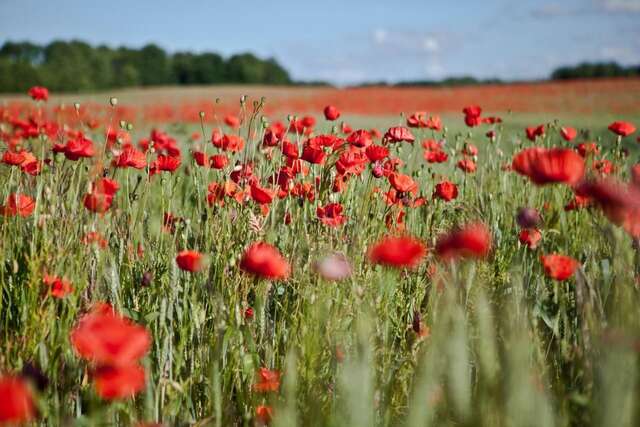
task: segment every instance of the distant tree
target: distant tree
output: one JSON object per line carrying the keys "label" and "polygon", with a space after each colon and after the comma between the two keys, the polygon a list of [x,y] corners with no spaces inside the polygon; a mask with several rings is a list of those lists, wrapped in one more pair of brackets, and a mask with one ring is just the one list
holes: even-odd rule
{"label": "distant tree", "polygon": [[623,77],[640,76],[640,66],[624,67],[614,62],[590,63],[585,62],[574,66],[566,66],[560,67],[553,71],[551,75],[552,80],[576,79],[585,78],[596,78],[619,77]]}
{"label": "distant tree", "polygon": [[65,41],[54,41],[43,47],[33,43],[7,41],[0,48],[0,92],[22,92],[34,85],[45,85],[56,92],[102,90],[119,87],[161,85],[172,84],[260,83],[269,84],[290,84],[291,80],[287,72],[273,59],[263,60],[250,53],[235,55],[227,60],[215,53],[194,54],[189,52],[179,52],[171,55],[155,44],[149,44],[139,49],[120,47],[116,49],[103,45],[95,47],[78,40]]}

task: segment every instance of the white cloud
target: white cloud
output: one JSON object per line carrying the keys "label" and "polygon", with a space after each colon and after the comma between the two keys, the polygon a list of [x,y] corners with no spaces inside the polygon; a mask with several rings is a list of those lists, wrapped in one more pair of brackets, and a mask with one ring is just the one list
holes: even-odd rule
{"label": "white cloud", "polygon": [[640,12],[640,0],[598,0],[601,6],[605,11],[614,12]]}
{"label": "white cloud", "polygon": [[640,49],[627,46],[604,46],[600,51],[600,55],[603,60],[613,60],[619,62],[623,64],[637,64],[640,60]]}
{"label": "white cloud", "polygon": [[423,39],[422,44],[423,49],[427,52],[435,53],[439,51],[440,47],[440,45],[437,39],[436,38],[431,36],[428,36]]}

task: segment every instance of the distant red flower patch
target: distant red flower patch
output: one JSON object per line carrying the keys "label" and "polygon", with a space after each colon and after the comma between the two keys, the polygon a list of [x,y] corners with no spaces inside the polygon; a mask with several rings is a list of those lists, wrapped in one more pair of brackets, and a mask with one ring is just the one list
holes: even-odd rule
{"label": "distant red flower patch", "polygon": [[370,248],[368,254],[369,259],[372,263],[385,265],[398,268],[414,268],[420,263],[426,254],[427,250],[425,245],[420,240],[407,236],[395,237],[389,236],[384,238]]}

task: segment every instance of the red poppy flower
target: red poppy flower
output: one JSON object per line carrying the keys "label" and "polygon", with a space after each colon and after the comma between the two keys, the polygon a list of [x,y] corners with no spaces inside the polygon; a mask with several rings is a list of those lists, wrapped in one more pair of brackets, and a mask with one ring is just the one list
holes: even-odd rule
{"label": "red poppy flower", "polygon": [[577,134],[577,130],[571,127],[563,127],[560,129],[560,133],[562,137],[565,141],[569,142],[576,138]]}
{"label": "red poppy flower", "polygon": [[13,166],[18,166],[22,164],[25,160],[25,155],[23,151],[19,152],[8,150],[3,153],[2,162],[8,165]]}
{"label": "red poppy flower", "polygon": [[177,157],[165,155],[159,155],[156,160],[150,166],[150,174],[153,175],[160,171],[164,171],[172,173],[180,166],[181,162],[180,157]]}
{"label": "red poppy flower", "polygon": [[222,169],[226,167],[229,163],[229,160],[227,156],[223,154],[215,154],[217,155],[212,155],[209,160],[210,166],[215,169]]}
{"label": "red poppy flower", "polygon": [[228,115],[224,117],[224,121],[226,125],[232,128],[238,128],[240,125],[240,119],[236,116],[232,115]]}
{"label": "red poppy flower", "polygon": [[179,253],[176,257],[176,262],[178,266],[181,270],[192,272],[198,272],[203,270],[204,266],[203,259],[203,255],[197,251],[189,250],[184,250]]}
{"label": "red poppy flower", "polygon": [[128,319],[116,314],[108,304],[97,304],[91,312],[83,316],[72,331],[70,336],[73,347],[81,357],[101,366],[128,366],[134,364],[148,352],[151,342],[151,336],[147,329],[132,322]]}
{"label": "red poppy flower", "polygon": [[640,210],[640,190],[632,185],[620,182],[614,179],[607,178],[583,182],[576,189],[576,194],[584,197],[588,197],[599,205],[609,220],[615,224],[620,225],[624,223],[630,213]]}
{"label": "red poppy flower", "polygon": [[89,158],[95,156],[95,149],[92,141],[84,137],[80,137],[76,139],[69,140],[65,146],[64,154],[67,159],[75,161],[81,158]]}
{"label": "red poppy flower", "polygon": [[471,159],[462,159],[457,162],[457,167],[467,173],[473,173],[476,171],[477,167],[475,162]]}
{"label": "red poppy flower", "polygon": [[248,247],[244,253],[240,263],[240,268],[246,272],[267,279],[286,279],[290,273],[290,268],[289,263],[285,260],[277,249],[268,243],[261,242],[257,242]]}
{"label": "red poppy flower", "polygon": [[387,236],[371,247],[368,253],[368,257],[372,263],[380,264],[398,268],[414,268],[420,263],[426,254],[427,250],[425,245],[421,241],[409,236],[403,236],[399,237]]}
{"label": "red poppy flower", "polygon": [[113,159],[112,164],[114,167],[121,168],[131,167],[137,169],[143,169],[147,164],[146,156],[144,152],[137,150],[131,146],[126,148],[117,156]]}
{"label": "red poppy flower", "polygon": [[144,368],[136,364],[123,366],[102,366],[97,368],[93,373],[94,385],[97,393],[102,399],[109,400],[114,400],[130,398],[145,388],[145,373]]}
{"label": "red poppy flower", "polygon": [[235,135],[224,135],[222,138],[218,147],[225,151],[238,152],[243,149],[245,144],[244,139],[239,136]]}
{"label": "red poppy flower", "polygon": [[537,138],[543,136],[545,132],[545,125],[542,124],[537,126],[532,127],[528,127],[525,129],[527,138],[531,141],[535,141],[536,139]]}
{"label": "red poppy flower", "polygon": [[423,111],[419,111],[421,112],[416,112],[411,115],[407,120],[407,126],[413,128],[426,128],[427,126],[427,113]]}
{"label": "red poppy flower", "polygon": [[487,256],[491,249],[491,235],[487,226],[481,223],[473,223],[462,228],[439,237],[436,246],[436,251],[439,257],[445,259],[468,258],[483,258]]}
{"label": "red poppy flower", "polygon": [[13,376],[1,376],[0,379],[0,410],[0,424],[15,424],[24,423],[34,418],[36,412],[33,398],[30,390],[25,380],[19,377]]}
{"label": "red poppy flower", "polygon": [[289,142],[288,140],[285,140],[282,145],[282,151],[285,156],[290,159],[298,159],[299,155],[299,152],[297,144]]}
{"label": "red poppy flower", "polygon": [[568,279],[573,276],[580,264],[574,259],[568,256],[555,254],[549,255],[542,255],[541,259],[543,266],[546,275],[556,280],[563,281]]}
{"label": "red poppy flower", "polygon": [[251,198],[257,203],[262,205],[266,204],[270,204],[273,200],[275,193],[274,191],[260,186],[256,183],[251,185],[250,190]]}
{"label": "red poppy flower", "polygon": [[446,180],[439,183],[435,186],[435,189],[433,194],[433,198],[439,198],[447,202],[457,198],[458,194],[458,190],[456,184]]}
{"label": "red poppy flower", "polygon": [[482,110],[480,106],[474,105],[464,107],[463,112],[465,115],[465,124],[469,127],[473,127],[478,126],[482,121],[481,117]]}
{"label": "red poppy flower", "polygon": [[279,371],[266,369],[268,368],[261,367],[258,371],[257,376],[257,381],[253,386],[253,390],[259,393],[277,392],[280,386],[280,377],[281,375]]}
{"label": "red poppy flower", "polygon": [[389,154],[389,150],[385,147],[377,145],[371,145],[366,148],[365,153],[371,162],[375,162],[385,159]]}
{"label": "red poppy flower", "polygon": [[384,136],[384,140],[395,143],[404,141],[412,143],[415,141],[415,137],[413,135],[410,130],[404,127],[399,126],[397,127],[393,127],[387,130]]}
{"label": "red poppy flower", "polygon": [[91,211],[91,212],[103,214],[109,210],[112,204],[113,200],[113,195],[99,192],[86,193],[83,199],[83,204],[87,210]]}
{"label": "red poppy flower", "polygon": [[399,173],[394,173],[388,176],[389,181],[393,188],[399,192],[404,192],[402,193],[411,192],[416,192],[418,188],[418,185],[410,176]]}
{"label": "red poppy flower", "polygon": [[602,175],[608,175],[612,174],[616,170],[615,166],[611,161],[606,159],[601,159],[603,160],[595,160],[592,165],[593,170],[597,171],[598,172]]}
{"label": "red poppy flower", "polygon": [[200,151],[193,151],[192,154],[193,157],[196,162],[197,165],[203,167],[207,162],[207,158],[204,152]]}
{"label": "red poppy flower", "polygon": [[365,170],[366,166],[365,165],[369,162],[368,158],[365,153],[359,152],[344,152],[339,158],[335,165],[337,170],[340,175],[349,175],[347,174],[359,175]]}
{"label": "red poppy flower", "polygon": [[45,274],[43,278],[43,283],[49,287],[49,294],[54,297],[59,298],[63,298],[72,292],[73,292],[73,288],[71,282],[63,278],[52,276]]}
{"label": "red poppy flower", "polygon": [[625,137],[634,133],[636,129],[632,123],[628,122],[620,121],[616,121],[609,125],[608,129],[612,132],[622,137]]}
{"label": "red poppy flower", "polygon": [[347,217],[343,215],[343,206],[338,203],[330,203],[323,207],[317,206],[317,215],[321,222],[326,225],[333,227],[337,227],[343,225],[347,221]]}
{"label": "red poppy flower", "polygon": [[324,112],[325,119],[329,121],[333,121],[339,118],[341,114],[339,110],[333,105],[329,105],[325,107],[323,112]]}
{"label": "red poppy flower", "polygon": [[273,411],[271,407],[269,406],[264,405],[260,405],[256,407],[256,417],[259,423],[263,424],[264,425],[270,424],[271,421],[273,416]]}
{"label": "red poppy flower", "polygon": [[519,242],[531,249],[536,249],[539,243],[542,238],[542,234],[536,229],[521,229],[519,236]]}
{"label": "red poppy flower", "polygon": [[583,157],[587,157],[587,155],[592,154],[599,154],[600,150],[596,143],[581,143],[577,145],[577,147],[578,153]]}
{"label": "red poppy flower", "polygon": [[325,154],[324,150],[320,147],[315,147],[311,145],[308,145],[304,147],[301,159],[306,161],[312,164],[324,164]]}
{"label": "red poppy flower", "polygon": [[28,94],[33,100],[40,101],[47,101],[49,97],[49,92],[47,88],[46,87],[38,86],[33,86],[28,90]]}
{"label": "red poppy flower", "polygon": [[538,147],[523,150],[513,158],[512,165],[513,170],[522,175],[529,177],[531,181],[538,185],[543,185],[553,183],[564,183],[568,185],[574,185],[582,179],[585,169],[584,159],[574,151],[570,149],[555,148],[547,149]]}
{"label": "red poppy flower", "polygon": [[470,143],[465,143],[465,145],[462,151],[462,155],[473,157],[478,155],[478,148],[474,145]]}
{"label": "red poppy flower", "polygon": [[368,131],[361,129],[353,132],[347,137],[346,141],[353,146],[363,148],[368,146],[373,143],[371,135]]}
{"label": "red poppy flower", "polygon": [[22,194],[11,193],[8,197],[5,205],[0,207],[0,215],[9,216],[19,216],[26,217],[32,214],[35,209],[35,201],[30,197],[26,195]]}
{"label": "red poppy flower", "polygon": [[442,163],[447,161],[448,159],[448,154],[444,151],[440,149],[436,150],[425,150],[423,154],[424,159],[429,163]]}
{"label": "red poppy flower", "polygon": [[96,232],[89,232],[82,238],[81,242],[86,245],[89,245],[95,243],[101,248],[103,249],[107,247],[108,246],[108,242],[100,233]]}

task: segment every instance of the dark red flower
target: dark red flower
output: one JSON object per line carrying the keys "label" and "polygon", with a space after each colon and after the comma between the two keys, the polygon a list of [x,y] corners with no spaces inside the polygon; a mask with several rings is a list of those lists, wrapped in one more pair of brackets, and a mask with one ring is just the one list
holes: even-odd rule
{"label": "dark red flower", "polygon": [[83,316],[71,332],[71,342],[78,355],[100,366],[129,366],[135,363],[148,352],[151,342],[151,336],[147,329],[132,322],[128,319],[116,314],[108,304],[97,304],[91,312]]}
{"label": "dark red flower", "polygon": [[542,238],[542,234],[536,229],[521,229],[519,236],[519,242],[531,249],[536,249],[539,243]]}
{"label": "dark red flower", "polygon": [[346,141],[353,146],[362,148],[370,145],[373,143],[371,135],[368,131],[361,129],[353,132],[347,137]]}
{"label": "dark red flower", "polygon": [[99,366],[93,373],[94,385],[97,393],[102,399],[109,400],[113,400],[130,398],[145,388],[145,373],[144,368],[136,364],[121,366]]}
{"label": "dark red flower", "polygon": [[395,143],[396,142],[400,142],[404,141],[412,143],[415,141],[415,138],[409,129],[401,126],[393,127],[387,130],[384,136],[384,140]]}
{"label": "dark red flower", "polygon": [[399,173],[394,173],[388,176],[389,181],[393,188],[399,192],[405,193],[408,192],[416,192],[418,188],[418,185],[410,176]]}
{"label": "dark red flower", "polygon": [[6,204],[4,206],[0,206],[0,215],[9,216],[19,216],[26,217],[32,214],[35,209],[35,201],[30,197],[26,195],[22,194],[11,193],[8,197]]}
{"label": "dark red flower", "polygon": [[569,142],[576,138],[577,134],[577,130],[571,127],[563,127],[560,129],[560,133],[562,137],[565,141]]}
{"label": "dark red flower", "polygon": [[227,156],[223,154],[215,154],[217,155],[212,155],[209,160],[210,166],[215,169],[222,169],[228,165],[229,164],[229,160]]}
{"label": "dark red flower", "polygon": [[250,190],[251,198],[257,203],[262,205],[266,204],[270,204],[272,202],[275,195],[275,191],[259,186],[260,185],[256,183],[251,185]]}
{"label": "dark red flower", "polygon": [[414,268],[420,263],[426,254],[427,250],[425,245],[420,240],[407,236],[395,237],[391,236],[387,236],[371,247],[368,253],[368,257],[372,263],[380,264],[400,268]]}
{"label": "dark red flower", "polygon": [[290,273],[290,268],[289,263],[285,260],[277,249],[268,243],[262,242],[257,242],[248,247],[244,253],[240,263],[240,268],[246,272],[267,279],[286,279]]}
{"label": "dark red flower", "polygon": [[632,123],[623,121],[616,121],[609,125],[608,129],[612,132],[619,136],[624,137],[628,136],[634,133],[636,129]]}
{"label": "dark red flower", "polygon": [[269,406],[264,405],[260,405],[256,407],[256,417],[259,423],[266,425],[270,423],[272,419],[273,415],[273,411],[271,407]]}
{"label": "dark red flower", "polygon": [[253,390],[259,393],[277,392],[280,386],[280,377],[281,375],[279,371],[267,369],[267,368],[262,367],[258,369],[257,377],[257,381],[253,386]]}
{"label": "dark red flower", "polygon": [[323,207],[318,206],[316,211],[318,217],[323,224],[333,227],[337,227],[343,225],[347,221],[347,217],[343,215],[343,208],[341,204],[337,203],[330,203]]}
{"label": "dark red flower", "polygon": [[327,121],[333,121],[339,118],[341,114],[339,110],[334,106],[333,105],[329,105],[324,108],[324,115]]}
{"label": "dark red flower", "polygon": [[573,258],[568,256],[555,254],[549,255],[541,255],[541,259],[543,266],[546,275],[556,280],[563,281],[568,279],[573,276],[580,264]]}
{"label": "dark red flower", "polygon": [[467,173],[473,173],[476,171],[477,167],[475,162],[471,159],[465,159],[458,160],[457,167]]}
{"label": "dark red flower", "polygon": [[435,198],[439,198],[447,202],[457,198],[458,194],[458,190],[456,185],[449,181],[445,180],[437,184],[434,191],[433,196]]}
{"label": "dark red flower", "polygon": [[203,259],[203,255],[197,251],[189,250],[184,250],[179,253],[176,257],[176,262],[179,268],[182,270],[190,272],[198,272],[203,270],[204,266]]}
{"label": "dark red flower", "polygon": [[538,185],[543,185],[553,183],[564,183],[568,185],[574,185],[582,179],[585,171],[585,166],[583,158],[574,151],[570,149],[555,148],[547,149],[538,147],[523,150],[513,158],[512,165],[513,170],[522,175],[529,177],[531,181]]}
{"label": "dark red flower", "polygon": [[491,249],[491,235],[487,226],[482,223],[473,223],[462,228],[439,237],[436,246],[436,251],[439,257],[445,259],[468,258],[483,258],[487,256]]}
{"label": "dark red flower", "polygon": [[324,164],[325,154],[324,150],[320,147],[316,147],[311,145],[308,145],[304,147],[301,159],[306,161],[312,164]]}
{"label": "dark red flower", "polygon": [[75,139],[69,140],[65,146],[64,154],[67,159],[72,160],[77,160],[81,158],[89,158],[95,156],[95,149],[92,141],[84,137],[80,137]]}
{"label": "dark red flower", "polygon": [[36,413],[34,401],[32,394],[25,380],[16,376],[6,375],[0,377],[0,424],[5,424],[9,425],[25,423],[34,418]]}
{"label": "dark red flower", "polygon": [[47,101],[49,97],[49,92],[47,88],[46,87],[38,86],[33,86],[28,90],[28,94],[33,100],[40,101]]}
{"label": "dark red flower", "polygon": [[527,138],[531,141],[535,141],[536,139],[537,138],[543,136],[545,132],[545,125],[542,124],[537,126],[532,127],[528,127],[525,129]]}
{"label": "dark red flower", "polygon": [[54,297],[59,298],[63,298],[72,292],[73,292],[73,288],[71,282],[63,278],[52,276],[45,274],[43,278],[43,282],[49,289],[49,294]]}
{"label": "dark red flower", "polygon": [[366,148],[365,153],[371,162],[375,162],[385,159],[389,154],[389,150],[385,147],[377,145],[371,145]]}

